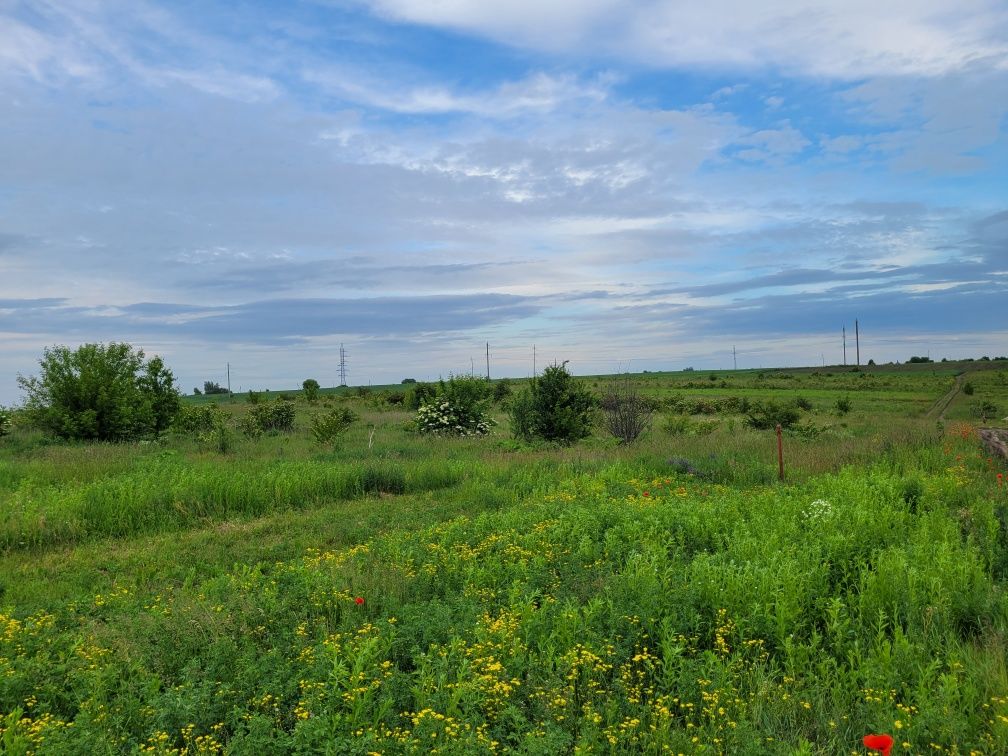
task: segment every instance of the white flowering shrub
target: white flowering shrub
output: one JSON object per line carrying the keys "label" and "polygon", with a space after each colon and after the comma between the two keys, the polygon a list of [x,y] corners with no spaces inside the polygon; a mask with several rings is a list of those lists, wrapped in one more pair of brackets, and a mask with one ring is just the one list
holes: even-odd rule
{"label": "white flowering shrub", "polygon": [[486,411],[489,401],[485,381],[469,376],[452,376],[447,382],[443,380],[439,382],[437,393],[435,397],[420,407],[416,416],[416,426],[421,433],[448,435],[470,436],[487,434],[495,423]]}

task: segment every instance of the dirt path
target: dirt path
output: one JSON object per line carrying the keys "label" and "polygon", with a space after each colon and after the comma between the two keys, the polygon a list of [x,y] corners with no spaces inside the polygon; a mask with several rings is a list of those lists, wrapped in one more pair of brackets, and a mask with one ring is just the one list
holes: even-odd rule
{"label": "dirt path", "polygon": [[937,400],[933,406],[928,411],[925,417],[931,419],[943,420],[945,412],[952,401],[961,389],[965,373],[961,373],[955,377],[955,382],[953,387],[947,393]]}

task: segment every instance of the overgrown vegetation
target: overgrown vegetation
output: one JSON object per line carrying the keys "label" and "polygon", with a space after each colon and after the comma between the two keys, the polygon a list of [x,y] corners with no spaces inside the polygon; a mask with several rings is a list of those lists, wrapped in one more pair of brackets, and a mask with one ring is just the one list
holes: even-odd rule
{"label": "overgrown vegetation", "polygon": [[[425,753],[536,752],[826,754],[859,752],[865,732],[892,732],[898,753],[1008,753],[1008,683],[1004,639],[1008,633],[1008,490],[1005,463],[984,453],[966,417],[974,400],[956,396],[945,423],[924,415],[953,385],[954,369],[938,374],[927,373],[732,374],[686,389],[687,376],[630,376],[638,394],[669,408],[671,396],[717,401],[718,412],[674,415],[666,422],[705,432],[643,432],[634,444],[616,444],[603,427],[573,446],[514,444],[502,431],[492,438],[420,436],[412,430],[412,411],[383,399],[387,386],[358,398],[350,391],[319,402],[187,404],[172,433],[155,442],[53,444],[19,421],[0,444],[0,751],[15,753]],[[752,428],[728,397],[793,407],[802,396],[811,404],[784,437],[787,484],[776,482],[776,445],[772,430]],[[213,433],[273,405],[299,413],[289,432],[233,435],[223,458]],[[321,449],[311,430],[338,409],[360,415]],[[1008,382],[994,372],[969,374],[982,398],[1003,404]],[[836,418],[835,402],[853,396],[849,414]]]}
{"label": "overgrown vegetation", "polygon": [[26,395],[24,409],[31,422],[40,429],[62,439],[81,440],[120,441],[158,435],[168,428],[181,404],[172,373],[158,356],[146,360],[143,350],[136,350],[130,344],[112,342],[108,344],[85,344],[74,350],[61,345],[46,349],[40,361],[39,376],[18,376],[18,384]]}
{"label": "overgrown vegetation", "polygon": [[565,363],[549,365],[541,375],[530,379],[528,386],[511,402],[510,413],[513,434],[526,441],[542,441],[564,443],[572,443],[590,435],[596,402],[591,392],[569,373]]}
{"label": "overgrown vegetation", "polygon": [[[485,380],[465,375],[452,375],[447,382],[442,379],[438,384],[436,395],[420,406],[415,419],[417,429],[424,434],[465,436],[470,435],[484,435],[489,432],[494,423],[488,412],[489,399]],[[419,390],[420,384],[413,389]]]}

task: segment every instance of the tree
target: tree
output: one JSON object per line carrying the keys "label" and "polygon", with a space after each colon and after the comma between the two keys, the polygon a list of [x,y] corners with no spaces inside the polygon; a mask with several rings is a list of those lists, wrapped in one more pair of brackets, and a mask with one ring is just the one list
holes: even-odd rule
{"label": "tree", "polygon": [[106,344],[84,344],[74,351],[62,345],[45,349],[40,363],[41,375],[29,377],[18,376],[18,384],[27,395],[25,406],[29,419],[40,428],[63,439],[118,441],[159,434],[168,428],[180,408],[180,396],[174,385],[174,376],[159,356],[145,362],[144,353],[123,342]]}
{"label": "tree", "polygon": [[555,363],[544,370],[541,376],[532,378],[526,389],[513,401],[510,412],[513,433],[526,441],[540,440],[570,443],[590,435],[596,401],[593,395],[567,372],[566,361],[559,365]]}
{"label": "tree", "polygon": [[614,379],[602,398],[601,405],[605,426],[622,444],[632,443],[649,427],[654,410],[654,402],[648,398],[641,395],[629,375]]}
{"label": "tree", "polygon": [[304,397],[308,402],[313,402],[317,400],[319,395],[320,385],[316,379],[308,378],[303,381],[302,385]]}

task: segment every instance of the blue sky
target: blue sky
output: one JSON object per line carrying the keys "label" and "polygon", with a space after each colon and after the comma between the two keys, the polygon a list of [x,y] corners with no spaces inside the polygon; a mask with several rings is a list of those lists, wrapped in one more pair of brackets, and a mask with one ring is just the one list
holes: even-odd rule
{"label": "blue sky", "polygon": [[0,2],[0,404],[17,401],[16,373],[31,374],[45,345],[124,339],[166,357],[184,390],[221,377],[229,361],[235,388],[289,387],[312,375],[328,386],[336,381],[339,343],[347,345],[352,384],[435,377],[479,365],[490,340],[494,375],[529,375],[533,343],[540,362],[569,359],[576,373],[730,366],[733,344],[741,367],[841,362],[841,328],[861,321],[863,359],[903,360],[914,354],[955,357],[1008,353],[1008,7],[1000,0],[866,2],[564,2],[421,0],[203,3],[82,0]]}

